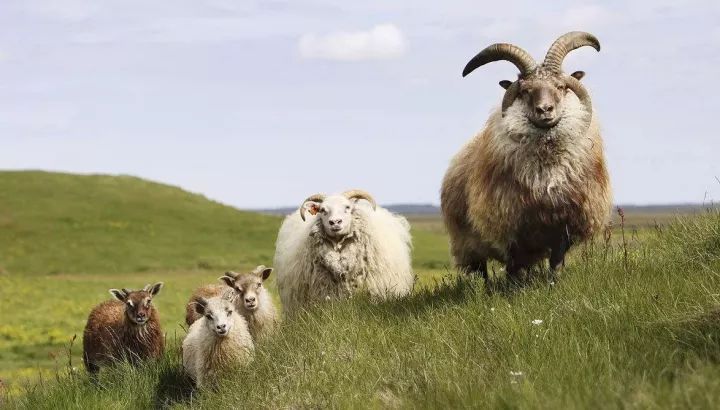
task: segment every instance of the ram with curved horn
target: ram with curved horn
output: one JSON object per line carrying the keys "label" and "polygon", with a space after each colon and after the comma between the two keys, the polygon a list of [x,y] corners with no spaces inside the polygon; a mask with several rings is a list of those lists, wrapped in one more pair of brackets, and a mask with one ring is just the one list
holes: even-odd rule
{"label": "ram with curved horn", "polygon": [[568,52],[587,45],[599,51],[601,43],[590,33],[575,31],[561,36],[552,45],[540,65],[524,50],[512,44],[495,44],[487,47],[470,60],[463,71],[463,76],[490,62],[504,60],[513,63],[519,71],[517,80],[499,82],[505,91],[500,107],[492,113],[483,130],[468,143],[453,159],[443,181],[441,192],[441,203],[444,220],[450,237],[451,252],[456,265],[460,270],[477,273],[488,279],[487,262],[492,259],[505,263],[507,275],[514,281],[522,279],[531,267],[549,258],[551,282],[564,263],[566,253],[572,245],[588,239],[603,229],[609,222],[612,198],[599,124],[588,92],[580,81],[585,76],[582,70],[568,75],[562,69],[562,63]]}
{"label": "ram with curved horn", "polygon": [[373,197],[365,191],[354,189],[335,195],[314,194],[305,199],[298,210],[286,218],[281,227],[278,235],[274,265],[277,272],[277,281],[284,312],[289,314],[311,303],[332,299],[345,299],[359,292],[369,293],[372,298],[380,300],[407,295],[412,289],[415,279],[410,260],[411,240],[408,223],[402,216],[396,215],[377,205]]}

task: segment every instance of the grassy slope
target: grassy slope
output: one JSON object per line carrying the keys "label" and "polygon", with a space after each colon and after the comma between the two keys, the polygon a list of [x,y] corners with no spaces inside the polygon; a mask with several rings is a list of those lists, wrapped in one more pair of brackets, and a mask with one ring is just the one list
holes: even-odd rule
{"label": "grassy slope", "polygon": [[[577,250],[559,285],[551,290],[539,282],[522,289],[504,289],[502,284],[490,295],[478,283],[461,281],[453,276],[437,287],[424,287],[405,300],[374,305],[361,298],[317,308],[294,320],[285,322],[279,336],[259,347],[254,364],[229,378],[218,395],[191,391],[182,376],[176,349],[171,349],[163,361],[137,369],[123,367],[104,373],[98,387],[88,382],[82,372],[69,377],[61,357],[59,375],[63,387],[54,384],[32,385],[25,394],[6,399],[11,407],[40,408],[76,407],[95,408],[104,406],[138,408],[169,404],[204,408],[248,404],[254,407],[396,407],[474,406],[479,407],[713,407],[720,398],[720,314],[717,310],[720,284],[720,215],[716,213],[679,221],[657,233],[648,233],[632,245],[626,268],[622,252],[613,244],[609,250],[600,246]],[[142,283],[165,276],[169,285],[157,301],[172,339],[187,290],[218,275],[215,271],[169,269],[123,275],[0,275],[9,287],[27,290],[0,295],[13,298],[8,305],[19,306],[24,300],[42,297],[49,301],[36,309],[39,325],[32,324],[30,334],[53,326],[59,318],[67,318],[60,331],[80,330],[88,308],[104,298],[105,288],[125,279]],[[424,282],[443,273],[447,259],[446,239],[436,223],[418,221],[415,233],[415,264]],[[193,266],[192,247],[188,266],[172,258],[156,259],[159,264],[169,261],[172,268]],[[78,290],[82,296],[62,293],[63,286]],[[533,326],[534,318],[544,322]],[[0,344],[7,341],[1,332]]]}
{"label": "grassy slope", "polygon": [[119,273],[155,270],[205,268],[221,269],[250,265],[259,261],[269,264],[280,218],[244,212],[213,202],[200,195],[190,194],[180,189],[131,177],[91,175],[85,176],[40,172],[0,172],[0,269],[12,273],[34,274],[73,273]]}

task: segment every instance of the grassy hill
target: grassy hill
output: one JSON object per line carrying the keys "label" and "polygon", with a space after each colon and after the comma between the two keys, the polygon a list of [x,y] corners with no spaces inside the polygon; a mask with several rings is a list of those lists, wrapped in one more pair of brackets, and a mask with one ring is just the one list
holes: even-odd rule
{"label": "grassy hill", "polygon": [[12,273],[35,274],[80,273],[117,273],[147,271],[159,269],[227,268],[250,265],[259,261],[268,265],[272,259],[275,237],[281,218],[240,211],[177,188],[127,176],[80,175],[40,172],[0,172],[0,269]]}
{"label": "grassy hill", "polygon": [[[193,390],[183,375],[178,353],[184,302],[194,286],[213,281],[225,267],[241,268],[269,262],[279,218],[246,214],[174,188],[125,177],[86,177],[40,173],[0,173],[0,244],[4,274],[0,274],[0,298],[4,303],[0,332],[0,377],[10,382],[12,395],[0,398],[8,408],[231,408],[249,406],[256,408],[420,408],[433,407],[530,408],[715,408],[720,398],[720,228],[720,212],[710,211],[691,217],[672,217],[674,223],[629,235],[627,250],[618,238],[576,247],[558,284],[551,289],[540,279],[520,288],[507,285],[499,266],[492,286],[486,289],[480,281],[463,279],[448,269],[447,239],[438,220],[413,219],[414,263],[422,284],[406,299],[376,305],[362,297],[315,307],[298,317],[284,322],[277,336],[258,346],[253,364],[234,373],[213,392]],[[96,385],[87,378],[79,361],[80,341],[76,341],[68,364],[67,348],[73,334],[80,334],[89,308],[108,297],[108,287],[136,287],[161,279],[167,284],[156,300],[170,343],[165,358],[136,369],[123,366],[104,372]],[[22,376],[37,375],[41,368],[45,383],[17,384]],[[62,206],[53,207],[53,201],[42,197],[57,195]],[[110,226],[111,221],[125,221],[125,230]],[[169,237],[148,234],[147,225]],[[42,207],[23,197],[44,201]]]}

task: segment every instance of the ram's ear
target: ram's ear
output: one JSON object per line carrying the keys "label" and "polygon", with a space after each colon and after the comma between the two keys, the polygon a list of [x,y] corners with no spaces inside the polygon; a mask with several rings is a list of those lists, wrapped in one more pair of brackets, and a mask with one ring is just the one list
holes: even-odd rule
{"label": "ram's ear", "polygon": [[109,292],[112,295],[118,300],[124,302],[126,302],[125,301],[127,297],[127,293],[124,292],[124,290],[114,289],[110,289]]}
{"label": "ram's ear", "polygon": [[508,80],[503,80],[499,82],[499,84],[502,88],[507,90],[512,84],[512,82]]}
{"label": "ram's ear", "polygon": [[316,215],[319,211],[321,206],[319,202],[309,201],[303,205],[308,213],[312,215]]}
{"label": "ram's ear", "polygon": [[202,297],[198,297],[194,299],[195,310],[196,312],[201,315],[205,315],[206,310],[207,306],[208,303],[206,299]]}
{"label": "ram's ear", "polygon": [[572,78],[573,77],[579,81],[580,80],[585,77],[585,72],[583,71],[576,71],[571,74]]}

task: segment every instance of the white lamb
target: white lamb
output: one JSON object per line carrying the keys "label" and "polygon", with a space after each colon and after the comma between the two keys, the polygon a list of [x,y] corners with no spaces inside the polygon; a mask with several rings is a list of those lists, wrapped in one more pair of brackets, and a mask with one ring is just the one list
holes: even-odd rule
{"label": "white lamb", "polygon": [[[285,218],[278,235],[274,264],[277,272],[277,283],[284,311],[289,315],[307,302],[347,298],[358,292],[368,292],[374,299],[379,300],[407,295],[412,291],[415,278],[411,265],[411,242],[410,227],[406,219],[377,206],[373,198],[365,191],[353,190],[340,194],[328,196],[317,194],[305,199],[298,211]],[[310,214],[306,219],[306,212]]]}
{"label": "white lamb", "polygon": [[208,299],[200,297],[196,299],[196,310],[202,317],[191,325],[182,345],[183,365],[185,370],[200,388],[214,383],[219,375],[235,367],[250,363],[254,349],[253,341],[249,332],[247,322],[235,309],[233,303],[222,297],[215,297]]}

